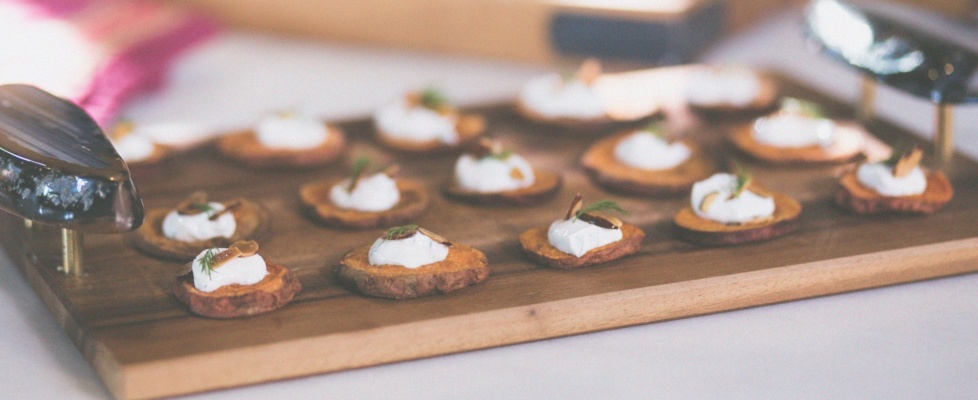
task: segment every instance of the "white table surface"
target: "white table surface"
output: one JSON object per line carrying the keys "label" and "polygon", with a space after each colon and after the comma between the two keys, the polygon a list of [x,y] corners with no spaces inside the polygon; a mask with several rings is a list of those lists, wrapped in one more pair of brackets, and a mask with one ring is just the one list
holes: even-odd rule
{"label": "white table surface", "polygon": [[[978,398],[978,274],[966,275],[678,320],[317,376],[197,395],[193,398],[353,398],[376,399],[485,398],[581,398]],[[359,117],[406,89],[436,82],[452,97],[468,104],[510,98],[526,79],[548,69],[538,66],[258,36],[233,31],[194,52],[179,64],[167,90],[131,105],[126,114],[139,123],[188,123],[206,130],[246,126],[267,110],[294,107],[330,118]],[[111,395],[6,256],[0,257],[0,398],[105,398]],[[785,71],[797,79],[849,101],[857,97],[858,80],[852,72],[803,50],[798,12],[786,12],[749,31],[719,43],[702,58],[711,61],[736,61]],[[879,91],[880,114],[915,131],[930,134],[934,113],[927,103],[887,90]],[[955,113],[958,146],[974,157],[978,155],[978,108],[962,107]]]}

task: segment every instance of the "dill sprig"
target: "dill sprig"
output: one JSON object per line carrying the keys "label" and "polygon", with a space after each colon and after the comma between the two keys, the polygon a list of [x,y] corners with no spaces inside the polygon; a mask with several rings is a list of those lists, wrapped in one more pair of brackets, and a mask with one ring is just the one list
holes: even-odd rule
{"label": "dill sprig", "polygon": [[628,215],[628,212],[622,208],[616,202],[609,200],[602,200],[583,207],[575,213],[575,219],[586,213],[593,212],[607,212],[614,211],[624,215]]}
{"label": "dill sprig", "polygon": [[790,97],[785,97],[781,102],[781,109],[787,112],[793,113],[812,118],[822,118],[825,116],[821,106],[811,101]]}
{"label": "dill sprig", "polygon": [[386,240],[394,240],[398,239],[412,231],[416,232],[419,228],[419,226],[415,224],[411,224],[409,225],[400,226],[388,229],[384,232],[383,237]]}
{"label": "dill sprig", "polygon": [[439,110],[447,106],[448,106],[448,99],[442,92],[433,86],[429,86],[422,91],[419,96],[419,101],[422,106],[432,110]]}
{"label": "dill sprig", "polygon": [[747,188],[750,184],[752,179],[752,175],[749,169],[745,167],[737,161],[734,161],[736,174],[736,185],[733,193],[731,198],[735,198],[740,196]]}
{"label": "dill sprig", "polygon": [[213,268],[216,256],[216,254],[213,249],[208,249],[205,253],[200,259],[201,271],[207,274],[209,278],[214,269]]}
{"label": "dill sprig", "polygon": [[487,157],[492,158],[500,160],[505,160],[512,156],[513,152],[511,149],[504,149],[498,152],[491,152],[484,157]]}
{"label": "dill sprig", "polygon": [[664,125],[660,122],[656,121],[648,124],[643,130],[643,131],[661,139],[666,141],[670,141],[670,138],[665,131]]}
{"label": "dill sprig", "polygon": [[191,203],[191,208],[198,210],[202,213],[208,214],[206,215],[210,216],[217,210],[208,202],[201,203]]}
{"label": "dill sprig", "polygon": [[352,168],[350,183],[347,188],[347,192],[352,192],[355,188],[370,162],[370,159],[365,156],[361,156],[356,159]]}

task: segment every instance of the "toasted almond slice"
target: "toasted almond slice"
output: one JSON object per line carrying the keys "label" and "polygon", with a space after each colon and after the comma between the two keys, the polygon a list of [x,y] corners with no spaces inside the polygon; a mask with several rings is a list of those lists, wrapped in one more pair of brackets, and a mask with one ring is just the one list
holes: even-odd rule
{"label": "toasted almond slice", "polygon": [[894,165],[893,170],[894,177],[900,178],[909,174],[913,169],[919,165],[922,159],[923,153],[920,148],[914,148],[912,151],[905,155]]}
{"label": "toasted almond slice", "polygon": [[579,193],[574,197],[565,217],[565,220],[568,220],[576,216],[577,212],[580,211],[583,206],[583,196]]}
{"label": "toasted almond slice", "polygon": [[720,192],[713,192],[706,195],[702,200],[699,206],[699,209],[704,212],[707,212],[712,206],[715,202],[719,200],[720,196]]}
{"label": "toasted almond slice", "polygon": [[593,58],[587,58],[581,65],[575,74],[577,78],[584,82],[585,84],[590,85],[594,83],[598,79],[602,73],[602,66],[600,60]]}
{"label": "toasted almond slice", "polygon": [[510,172],[510,176],[514,179],[521,180],[525,179],[525,175],[521,172],[519,168],[512,168]]}
{"label": "toasted almond slice", "polygon": [[457,132],[463,135],[469,135],[484,131],[486,124],[485,120],[483,117],[475,115],[464,115],[459,117],[456,123],[455,128]]}
{"label": "toasted almond slice", "polygon": [[416,231],[443,245],[447,246],[451,246],[453,244],[449,240],[424,228],[419,227]]}
{"label": "toasted almond slice", "polygon": [[259,246],[257,242],[253,240],[240,240],[233,243],[229,248],[235,248],[240,250],[242,257],[246,257],[254,255],[258,252]]}
{"label": "toasted almond slice", "polygon": [[234,259],[242,255],[242,252],[239,248],[231,247],[226,250],[219,253],[214,256],[214,260],[211,264],[211,270],[216,269],[233,259]]}
{"label": "toasted almond slice", "polygon": [[114,125],[112,130],[110,136],[113,140],[119,140],[127,136],[135,130],[135,125],[131,121],[123,120],[118,122]]}
{"label": "toasted almond slice", "polygon": [[404,95],[404,100],[406,104],[409,108],[413,108],[421,106],[421,93],[417,92],[410,92]]}
{"label": "toasted almond slice", "polygon": [[620,229],[623,223],[621,220],[607,213],[595,211],[582,214],[578,218],[584,221],[603,228],[610,229]]}
{"label": "toasted almond slice", "polygon": [[187,275],[192,273],[192,268],[193,262],[189,262],[185,264],[178,270],[177,271],[176,276],[178,277]]}
{"label": "toasted almond slice", "polygon": [[241,206],[242,203],[239,201],[236,201],[226,204],[224,209],[211,215],[208,219],[212,221],[217,220],[221,216],[227,213],[232,212],[236,209]]}

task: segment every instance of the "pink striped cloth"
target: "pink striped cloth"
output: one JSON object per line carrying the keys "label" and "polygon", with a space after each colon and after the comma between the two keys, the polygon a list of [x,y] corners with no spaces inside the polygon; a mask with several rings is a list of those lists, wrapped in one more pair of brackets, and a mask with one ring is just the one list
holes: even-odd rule
{"label": "pink striped cloth", "polygon": [[[30,23],[56,22],[68,29],[54,28],[55,32],[70,31],[72,43],[79,42],[93,49],[88,53],[92,67],[72,70],[72,63],[64,63],[65,76],[82,73],[89,76],[73,76],[80,84],[72,85],[69,93],[55,93],[71,99],[87,111],[99,124],[104,125],[112,120],[123,106],[136,95],[159,89],[163,84],[167,72],[175,60],[188,49],[204,41],[218,31],[218,24],[212,19],[199,13],[171,4],[147,0],[14,0],[6,6],[21,9],[8,12],[18,12],[21,20],[28,19]],[[40,65],[45,70],[51,70],[42,80],[57,79],[58,65]],[[45,51],[58,51],[41,47],[30,51],[41,62],[46,59]],[[0,48],[5,40],[5,35],[0,36]],[[27,29],[28,36],[35,30]],[[6,35],[11,41],[15,37]]]}

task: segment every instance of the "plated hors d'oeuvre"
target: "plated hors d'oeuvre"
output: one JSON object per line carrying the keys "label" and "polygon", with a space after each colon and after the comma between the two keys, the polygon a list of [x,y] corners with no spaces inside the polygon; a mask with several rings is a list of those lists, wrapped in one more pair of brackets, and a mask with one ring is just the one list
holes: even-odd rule
{"label": "plated hors d'oeuvre", "polygon": [[644,128],[630,131],[607,137],[596,142],[581,156],[581,164],[596,183],[614,192],[638,195],[662,195],[686,193],[695,182],[711,176],[715,171],[715,163],[705,154],[697,143],[688,139],[681,139],[668,134],[660,124],[652,124]]}
{"label": "plated hors d'oeuvre", "polygon": [[742,151],[759,160],[780,164],[809,164],[842,163],[853,161],[862,156],[866,139],[866,132],[856,123],[838,121],[825,117],[819,106],[811,102],[792,98],[783,98],[778,111],[735,129],[731,137],[732,143]]}
{"label": "plated hors d'oeuvre", "polygon": [[389,229],[372,244],[355,249],[346,254],[335,271],[338,281],[366,295],[398,299],[405,299],[450,292],[484,281],[489,275],[488,261],[482,252],[472,247],[452,242],[417,225],[407,225]]}
{"label": "plated hors d'oeuvre", "polygon": [[108,136],[119,156],[126,162],[127,166],[133,169],[138,169],[152,166],[158,164],[166,159],[174,153],[174,148],[158,143],[149,135],[139,128],[131,121],[123,120],[116,123]]}
{"label": "plated hors d'oeuvre", "polygon": [[593,86],[602,73],[601,63],[595,59],[589,59],[584,61],[575,73],[565,76],[555,73],[536,78],[528,82],[522,90],[517,101],[517,111],[526,118],[535,122],[573,127],[588,126],[610,122],[605,105]]}
{"label": "plated hors d'oeuvre", "polygon": [[451,198],[475,204],[492,205],[526,205],[543,201],[553,196],[562,186],[562,177],[554,172],[535,168],[525,159],[511,150],[504,148],[501,143],[488,139],[482,139],[474,150],[461,155],[454,166],[454,177],[444,186],[444,193]]}
{"label": "plated hors d'oeuvre", "polygon": [[604,200],[584,206],[582,195],[576,195],[564,217],[555,221],[548,226],[536,227],[526,231],[520,235],[519,239],[524,252],[534,261],[547,266],[563,269],[571,269],[605,263],[637,252],[645,235],[643,231],[634,225],[627,224],[610,214],[611,211],[624,212],[615,202]]}
{"label": "plated hors d'oeuvre", "polygon": [[269,114],[262,118],[254,128],[241,132],[225,135],[218,140],[217,147],[222,154],[230,158],[252,166],[267,168],[310,167],[330,164],[341,155],[345,145],[345,137],[342,131],[310,116],[294,111],[284,111]]}
{"label": "plated hors d'oeuvre", "polygon": [[430,202],[430,195],[422,182],[400,177],[398,165],[392,165],[380,171],[372,172],[368,171],[370,164],[369,159],[362,157],[355,162],[350,177],[340,180],[314,182],[303,185],[299,192],[300,198],[311,216],[329,226],[347,228],[366,228],[391,225],[403,223],[416,217],[426,210]]}
{"label": "plated hors d'oeuvre", "polygon": [[474,114],[464,114],[452,106],[445,95],[435,88],[430,87],[422,91],[409,93],[402,98],[379,109],[373,116],[379,141],[391,149],[420,154],[452,151],[463,147],[474,140],[485,131],[486,123],[482,116]]}
{"label": "plated hors d'oeuvre", "polygon": [[172,288],[174,295],[188,306],[191,312],[198,315],[214,318],[232,318],[254,315],[278,309],[289,303],[302,288],[300,282],[290,270],[280,265],[267,262],[258,252],[258,243],[250,241],[236,241],[226,248],[209,248],[202,251],[187,265],[174,282]]}
{"label": "plated hors d'oeuvre", "polygon": [[704,66],[691,71],[689,79],[689,83],[686,89],[686,101],[690,108],[698,112],[723,114],[750,113],[762,112],[773,107],[778,99],[778,92],[777,87],[773,80],[764,77],[749,68],[738,66]]}
{"label": "plated hors d'oeuvre", "polygon": [[848,172],[842,177],[835,197],[836,203],[847,209],[860,214],[871,214],[885,212],[927,214],[938,211],[953,198],[953,187],[942,171],[927,171],[919,165],[924,155],[920,148],[914,148],[909,151],[894,151],[890,158],[884,161],[863,163],[854,170]]}
{"label": "plated hors d'oeuvre", "polygon": [[239,240],[258,240],[270,230],[270,219],[268,213],[258,204],[245,199],[236,199],[225,202],[209,201],[205,192],[196,192],[172,209],[158,208],[147,211],[143,225],[133,233],[133,242],[136,248],[149,254],[165,258],[185,261],[193,258],[205,249],[217,247],[226,247]]}
{"label": "plated hors d'oeuvre", "polygon": [[705,180],[695,183],[691,191],[690,205],[682,209],[673,219],[677,236],[684,240],[703,245],[733,245],[771,239],[788,233],[795,230],[802,207],[800,203],[787,195],[770,191],[755,182],[750,173],[745,169],[739,167],[736,174],[718,173]]}

